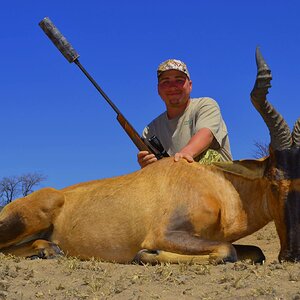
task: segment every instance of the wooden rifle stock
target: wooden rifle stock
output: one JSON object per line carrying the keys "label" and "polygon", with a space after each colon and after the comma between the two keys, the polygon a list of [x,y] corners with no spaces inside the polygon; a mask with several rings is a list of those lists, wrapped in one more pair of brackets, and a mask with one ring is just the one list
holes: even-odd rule
{"label": "wooden rifle stock", "polygon": [[123,115],[119,113],[117,116],[117,119],[120,124],[133,142],[137,148],[141,151],[147,151],[150,153],[157,154],[149,147],[148,147],[136,131],[124,117]]}

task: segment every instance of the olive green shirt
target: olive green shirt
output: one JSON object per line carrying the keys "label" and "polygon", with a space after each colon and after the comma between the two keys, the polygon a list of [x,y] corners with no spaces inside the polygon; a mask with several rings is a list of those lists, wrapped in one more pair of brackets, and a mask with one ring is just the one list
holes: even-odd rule
{"label": "olive green shirt", "polygon": [[[223,120],[219,107],[216,101],[211,98],[204,97],[202,98],[191,99],[190,103],[182,115],[172,119],[168,119],[167,112],[164,112],[151,122],[143,131],[143,137],[147,139],[151,138],[154,135],[156,135],[169,155],[173,155],[181,150],[198,131],[203,128],[207,128],[211,130],[212,134],[214,135],[214,139],[209,149],[213,149],[219,153],[222,161],[227,161],[232,160],[228,135],[226,124]],[[194,160],[197,161],[206,154],[206,151]]]}

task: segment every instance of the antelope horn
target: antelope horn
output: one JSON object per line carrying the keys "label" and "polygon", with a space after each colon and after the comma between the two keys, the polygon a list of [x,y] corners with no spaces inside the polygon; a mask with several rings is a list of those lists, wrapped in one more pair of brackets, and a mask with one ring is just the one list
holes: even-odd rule
{"label": "antelope horn", "polygon": [[256,49],[256,53],[257,75],[254,87],[251,93],[251,100],[253,104],[264,120],[269,130],[270,135],[271,139],[271,147],[275,150],[281,150],[289,148],[292,146],[292,139],[289,127],[281,115],[275,110],[271,104],[267,101],[266,96],[268,94],[268,90],[271,86],[270,82],[272,79],[271,71],[269,67],[265,61],[258,47]]}
{"label": "antelope horn", "polygon": [[300,117],[296,122],[293,129],[292,136],[294,144],[296,147],[300,147]]}

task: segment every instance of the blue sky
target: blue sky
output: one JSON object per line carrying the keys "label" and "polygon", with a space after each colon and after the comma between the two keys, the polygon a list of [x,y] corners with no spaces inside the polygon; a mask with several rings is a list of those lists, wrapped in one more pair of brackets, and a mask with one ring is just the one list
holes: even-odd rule
{"label": "blue sky", "polygon": [[136,159],[137,150],[116,120],[116,115],[75,64],[70,64],[50,42],[38,25],[39,21],[48,16],[72,44],[80,55],[79,60],[139,133],[156,116],[165,109],[156,91],[156,69],[159,63],[169,58],[179,58],[187,63],[193,82],[192,97],[208,96],[217,100],[220,106],[229,131],[232,151],[235,160],[254,156],[254,141],[269,142],[269,134],[261,118],[251,105],[249,95],[256,75],[255,48],[258,44],[273,73],[273,80],[269,98],[291,127],[300,115],[299,103],[300,77],[300,1],[253,0],[249,1],[209,1],[197,0],[181,1],[175,0],[129,1],[93,1],[3,1],[0,12],[1,66],[0,96],[1,110],[0,177],[23,174],[29,172],[40,172],[48,177],[42,186],[52,186],[58,188],[80,182],[119,175],[139,169]]}

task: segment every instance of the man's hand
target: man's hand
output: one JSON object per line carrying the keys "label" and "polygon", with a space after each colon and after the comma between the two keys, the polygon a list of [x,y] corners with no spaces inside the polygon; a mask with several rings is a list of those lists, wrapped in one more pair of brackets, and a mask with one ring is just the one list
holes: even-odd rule
{"label": "man's hand", "polygon": [[186,160],[190,163],[194,162],[194,160],[192,156],[186,153],[179,152],[177,153],[176,153],[174,157],[174,161],[177,162],[181,159],[185,159]]}
{"label": "man's hand", "polygon": [[142,169],[148,165],[157,161],[157,159],[154,154],[151,154],[147,151],[140,151],[137,155],[138,162]]}

